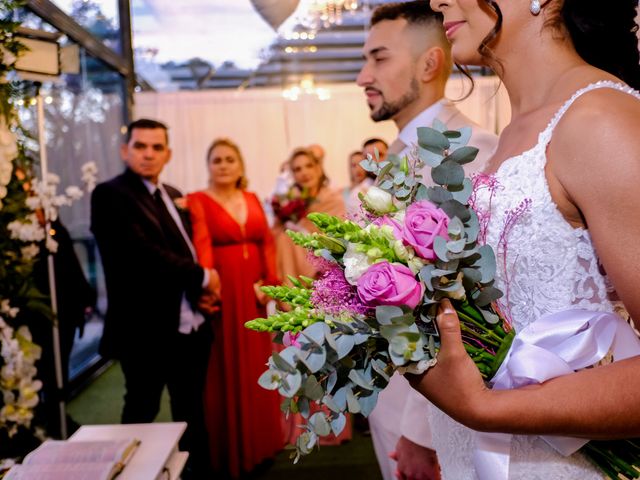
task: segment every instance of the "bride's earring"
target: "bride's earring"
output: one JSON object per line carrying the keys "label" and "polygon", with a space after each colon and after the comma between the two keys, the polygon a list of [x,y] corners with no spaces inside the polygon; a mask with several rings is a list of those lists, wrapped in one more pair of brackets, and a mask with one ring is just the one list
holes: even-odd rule
{"label": "bride's earring", "polygon": [[540,13],[541,9],[540,1],[538,0],[531,0],[530,8],[530,12],[535,16],[536,16]]}

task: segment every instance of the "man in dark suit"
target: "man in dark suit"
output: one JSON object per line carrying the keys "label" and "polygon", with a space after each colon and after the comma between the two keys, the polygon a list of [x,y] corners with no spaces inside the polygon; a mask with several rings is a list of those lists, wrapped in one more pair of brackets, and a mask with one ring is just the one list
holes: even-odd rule
{"label": "man in dark suit", "polygon": [[215,270],[205,270],[197,264],[185,212],[181,212],[173,201],[181,196],[179,191],[158,181],[160,173],[171,157],[166,126],[154,120],[140,119],[129,125],[125,144],[121,148],[121,157],[126,165],[125,172],[95,188],[91,202],[91,229],[97,241],[105,274],[108,305],[100,353],[120,360],[126,383],[125,403],[122,415],[122,423],[151,423],[158,413],[162,391],[166,385],[170,395],[172,415],[175,421],[186,421],[188,426],[180,445],[181,449],[190,451],[190,457],[185,476],[204,479],[209,468],[207,438],[204,426],[202,396],[211,340],[209,323],[201,312],[212,314],[220,294],[219,276]]}

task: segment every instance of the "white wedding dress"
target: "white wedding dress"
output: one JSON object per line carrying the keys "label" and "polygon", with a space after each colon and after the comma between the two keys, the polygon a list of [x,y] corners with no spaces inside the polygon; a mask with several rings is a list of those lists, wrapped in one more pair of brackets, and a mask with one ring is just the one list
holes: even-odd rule
{"label": "white wedding dress", "polygon": [[[555,127],[563,115],[575,100],[586,92],[599,88],[611,88],[631,94],[640,100],[640,94],[625,85],[607,81],[601,81],[579,90],[561,108],[538,138],[538,142],[532,149],[505,161],[494,175],[485,175],[481,186],[476,188],[476,204],[480,215],[487,219],[486,242],[494,247],[498,266],[496,284],[505,294],[503,305],[517,332],[543,315],[575,308],[612,312],[613,307],[607,296],[607,282],[599,268],[596,254],[588,231],[582,228],[573,229],[563,217],[551,197],[545,174],[546,150]],[[510,479],[543,480],[581,480],[602,479],[603,475],[580,453],[564,458],[537,436],[514,435],[511,442]],[[472,461],[474,446],[474,432],[459,424],[433,406],[429,411],[435,448],[438,453],[444,480],[471,480],[477,478]]]}

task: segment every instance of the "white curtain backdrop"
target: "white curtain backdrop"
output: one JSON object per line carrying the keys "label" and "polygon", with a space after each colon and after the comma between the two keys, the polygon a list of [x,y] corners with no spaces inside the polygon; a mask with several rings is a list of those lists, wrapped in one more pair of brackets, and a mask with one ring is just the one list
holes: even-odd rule
{"label": "white curtain backdrop", "polygon": [[[391,143],[395,138],[397,131],[392,121],[376,123],[371,121],[362,89],[353,84],[330,86],[331,99],[322,101],[312,96],[301,96],[297,102],[283,99],[280,89],[238,90],[156,93],[140,93],[136,95],[135,118],[145,117],[160,120],[168,125],[173,158],[163,173],[162,180],[181,189],[184,193],[206,188],[208,181],[205,154],[210,143],[217,137],[229,137],[239,145],[245,159],[250,189],[264,199],[272,190],[280,166],[294,148],[315,143],[321,144],[326,149],[325,170],[335,188],[348,185],[347,157],[351,151],[359,149],[364,140],[371,137],[380,137]],[[476,78],[476,86],[471,96],[457,105],[463,112],[489,130],[499,132],[508,122],[510,114],[507,95],[495,77]],[[469,84],[456,77],[449,81],[446,97],[456,100],[469,88]]]}

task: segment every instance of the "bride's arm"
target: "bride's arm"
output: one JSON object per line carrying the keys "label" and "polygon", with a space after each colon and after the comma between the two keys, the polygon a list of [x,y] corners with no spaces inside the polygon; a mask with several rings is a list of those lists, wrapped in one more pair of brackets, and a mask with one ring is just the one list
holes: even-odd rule
{"label": "bride's arm", "polygon": [[[439,323],[443,339],[437,365],[423,376],[410,379],[414,387],[452,417],[476,430],[531,434],[561,434],[594,438],[640,437],[640,356],[550,380],[540,385],[506,391],[493,391],[486,389],[476,368],[463,348],[455,313],[440,315]],[[557,127],[549,151],[548,176],[554,176],[566,196],[567,204],[574,205],[588,227],[599,257],[620,298],[636,323],[640,325],[640,204],[640,137],[637,133],[640,122],[640,102],[619,91],[592,92],[590,101],[576,102]]]}

